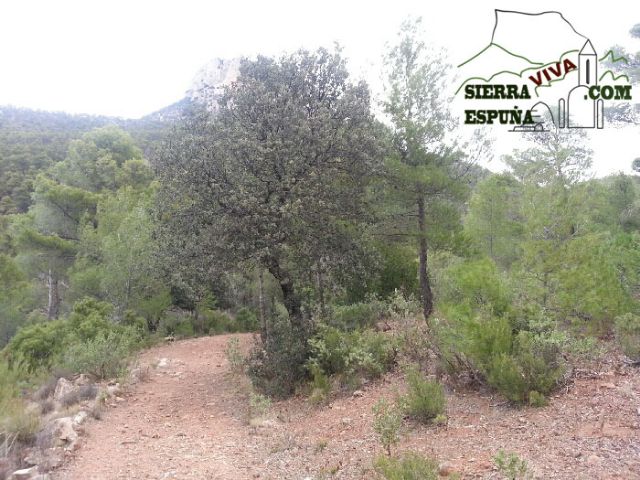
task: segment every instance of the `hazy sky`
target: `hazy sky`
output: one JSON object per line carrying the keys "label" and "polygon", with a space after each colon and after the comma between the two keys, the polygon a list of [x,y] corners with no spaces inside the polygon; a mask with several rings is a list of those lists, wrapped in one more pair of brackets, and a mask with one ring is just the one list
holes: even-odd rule
{"label": "hazy sky", "polygon": [[[375,83],[379,74],[380,56],[386,42],[392,40],[401,21],[408,15],[422,15],[430,39],[448,50],[451,63],[456,64],[475,53],[489,42],[494,21],[494,8],[517,9],[514,1],[495,1],[443,2],[396,0],[383,3],[327,0],[313,1],[174,1],[65,1],[3,0],[0,4],[0,103],[41,109],[132,117],[142,116],[182,98],[197,70],[213,57],[225,58],[259,53],[276,54],[303,46],[312,48],[338,41],[344,46],[353,71]],[[640,41],[632,40],[628,32],[634,23],[640,23],[640,1],[612,2],[589,6],[589,2],[578,2],[538,1],[517,3],[523,11],[561,10],[579,32],[588,36],[598,51],[614,44],[621,44],[636,50],[640,50]],[[636,133],[623,134],[636,145],[640,139]]]}

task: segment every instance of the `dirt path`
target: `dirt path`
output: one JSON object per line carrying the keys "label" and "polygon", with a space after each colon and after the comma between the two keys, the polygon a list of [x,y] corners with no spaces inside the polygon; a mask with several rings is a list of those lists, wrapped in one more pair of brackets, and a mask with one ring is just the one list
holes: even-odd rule
{"label": "dirt path", "polygon": [[[166,365],[150,370],[150,379],[131,388],[120,401],[111,402],[102,420],[89,423],[80,449],[53,475],[54,480],[169,479],[271,479],[275,480],[374,479],[370,463],[381,451],[372,427],[372,405],[381,397],[393,399],[405,389],[402,376],[396,372],[365,386],[354,395],[344,394],[325,406],[313,408],[303,396],[273,404],[267,420],[256,426],[248,423],[248,386],[246,378],[231,375],[224,351],[230,336],[216,336],[182,341],[153,348],[142,355],[141,365],[157,364],[160,359],[166,359]],[[491,460],[500,449],[517,453],[528,462],[537,479],[640,479],[640,373],[637,368],[625,367],[615,360],[597,372],[587,372],[566,390],[553,397],[548,407],[515,409],[505,405],[501,398],[477,391],[449,391],[447,412],[449,422],[446,428],[406,424],[398,450],[419,452],[448,464],[465,479],[501,479]],[[250,345],[250,335],[240,335],[243,346]]]}
{"label": "dirt path", "polygon": [[73,459],[54,476],[58,479],[170,479],[239,479],[252,478],[248,473],[247,454],[253,448],[246,434],[246,402],[239,403],[246,396],[239,389],[238,382],[231,381],[224,350],[229,336],[220,336],[183,341],[157,347],[143,354],[140,360],[141,365],[154,365],[164,358],[168,365],[150,369],[150,380],[137,385],[124,395],[121,402],[111,402],[101,421],[90,423],[87,429],[86,441]]}

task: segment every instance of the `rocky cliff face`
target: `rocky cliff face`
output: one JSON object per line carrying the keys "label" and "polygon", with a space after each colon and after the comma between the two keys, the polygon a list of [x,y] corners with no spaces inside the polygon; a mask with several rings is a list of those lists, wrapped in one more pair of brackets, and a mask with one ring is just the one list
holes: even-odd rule
{"label": "rocky cliff face", "polygon": [[186,92],[184,98],[173,104],[150,114],[144,118],[162,122],[172,122],[180,118],[183,112],[193,103],[206,105],[209,110],[216,111],[218,108],[218,100],[223,95],[224,86],[229,84],[236,80],[239,74],[240,58],[228,59],[224,59],[214,58],[206,64],[197,72],[192,81],[190,86]]}
{"label": "rocky cliff face", "polygon": [[198,103],[204,103],[210,109],[215,110],[218,108],[217,101],[222,95],[224,87],[237,79],[239,72],[240,62],[239,58],[225,60],[216,58],[212,60],[205,65],[197,72],[187,93],[188,98]]}

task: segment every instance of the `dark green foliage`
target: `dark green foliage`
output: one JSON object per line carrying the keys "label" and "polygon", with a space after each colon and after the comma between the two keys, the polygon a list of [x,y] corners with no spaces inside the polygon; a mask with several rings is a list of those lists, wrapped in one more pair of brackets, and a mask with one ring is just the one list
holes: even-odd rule
{"label": "dark green foliage", "polygon": [[[511,353],[498,353],[493,355],[485,371],[487,382],[510,400],[521,404],[527,402],[539,402],[540,398],[552,391],[560,382],[566,369],[566,365],[561,355],[560,347],[551,339],[545,336],[522,331],[515,338]],[[532,398],[531,392],[535,392]]]}
{"label": "dark green foliage", "polygon": [[[110,319],[113,307],[105,302],[100,302],[94,299],[83,299],[75,304],[73,310],[67,319],[46,322],[23,327],[10,342],[3,351],[3,355],[7,357],[11,363],[24,365],[30,373],[40,369],[48,369],[62,361],[62,357],[72,349],[77,349],[79,354],[88,356],[91,352],[101,348],[107,354],[111,354],[108,339],[114,342],[113,349],[120,354],[125,350],[117,346],[125,340],[131,345],[140,340],[142,332],[113,323]],[[62,363],[68,363],[68,358]]]}
{"label": "dark green foliage", "polygon": [[200,313],[205,319],[205,332],[211,335],[223,333],[229,333],[241,331],[231,316],[224,312],[217,310],[211,310]]}
{"label": "dark green foliage", "polygon": [[640,361],[640,316],[630,313],[629,313],[616,317],[614,326],[615,330],[616,338],[624,354],[632,360],[635,361]]}
{"label": "dark green foliage", "polygon": [[482,258],[453,264],[442,273],[443,280],[438,287],[440,295],[440,308],[452,317],[459,316],[471,317],[475,313],[480,311],[489,312],[499,316],[505,314],[509,308],[511,303],[510,293],[505,281],[499,272],[494,262],[487,258]]}
{"label": "dark green foliage", "polygon": [[95,337],[81,342],[73,343],[65,349],[61,362],[62,366],[75,373],[89,373],[100,379],[108,379],[117,377],[125,373],[130,355],[135,345],[137,337],[136,331],[130,328],[120,329],[106,333],[101,333]]}
{"label": "dark green foliage", "polygon": [[[72,141],[79,138],[85,133],[98,127],[117,124],[131,133],[139,147],[146,150],[151,142],[158,141],[165,128],[162,124],[149,119],[131,120],[83,115],[73,115],[57,112],[48,112],[2,106],[0,110],[0,179],[0,215],[26,212],[32,202],[31,194],[33,190],[36,176],[63,160],[67,156],[69,145]],[[119,146],[117,144],[103,145],[103,148]]]}
{"label": "dark green foliage", "polygon": [[343,375],[348,382],[355,377],[363,376],[367,378],[374,378],[391,369],[395,361],[396,350],[393,340],[385,334],[367,330],[362,332],[358,331],[347,332],[341,331],[333,327],[322,326],[316,336],[309,340],[310,350],[309,365],[316,365],[325,373],[329,375]]}
{"label": "dark green foliage", "polygon": [[69,326],[67,322],[63,320],[58,320],[45,323],[28,326],[20,329],[5,348],[3,352],[11,364],[22,364],[30,372],[34,372],[41,368],[50,368],[56,356],[60,354],[62,350],[64,342],[69,332]]}
{"label": "dark green foliage", "polygon": [[438,467],[437,463],[416,453],[405,453],[401,458],[385,457],[380,457],[376,460],[374,465],[377,472],[386,480],[438,480]]}
{"label": "dark green foliage", "polygon": [[299,337],[286,320],[280,318],[273,321],[266,339],[259,340],[252,350],[248,359],[248,367],[247,371],[255,388],[269,396],[280,398],[289,396],[294,393],[296,388],[307,376],[307,370],[304,365],[308,357],[307,344]]}
{"label": "dark green foliage", "polygon": [[160,198],[166,248],[175,261],[194,266],[193,270],[233,271],[249,260],[270,273],[280,286],[282,301],[299,336],[306,335],[301,303],[301,274],[306,281],[306,267],[316,266],[321,258],[328,265],[349,266],[360,247],[356,240],[362,233],[361,223],[368,217],[364,196],[371,176],[377,167],[378,140],[369,106],[370,99],[366,83],[350,83],[341,53],[320,49],[315,52],[301,51],[277,59],[258,57],[255,61],[243,60],[239,79],[226,89],[215,119],[206,111],[193,111],[158,157],[162,188]]}
{"label": "dark green foliage", "polygon": [[[161,320],[157,330],[160,335],[164,337],[170,336],[183,337],[191,337],[195,335],[194,320],[193,315],[182,311],[168,311]],[[203,320],[206,317],[202,317]]]}
{"label": "dark green foliage", "polygon": [[508,319],[486,315],[479,315],[471,319],[463,319],[439,331],[440,346],[446,366],[455,370],[469,372],[477,378],[483,380],[515,403],[524,403],[528,401],[530,392],[535,391],[537,395],[545,395],[552,391],[560,382],[566,370],[565,362],[562,356],[562,350],[566,343],[564,338],[548,331],[536,332],[523,330],[515,333]]}
{"label": "dark green foliage", "polygon": [[446,407],[446,399],[444,389],[442,385],[436,381],[427,380],[422,373],[415,369],[410,369],[407,373],[406,377],[408,389],[407,393],[402,399],[402,404],[406,413],[412,418],[422,423],[426,423],[443,414]]}
{"label": "dark green foliage", "polygon": [[386,313],[387,308],[384,302],[373,300],[373,301],[357,303],[349,305],[339,305],[333,306],[327,323],[330,325],[340,329],[349,331],[368,328],[375,327],[376,323],[381,320]]}
{"label": "dark green foliage", "polygon": [[131,327],[132,330],[136,332],[138,336],[142,338],[149,333],[148,327],[148,323],[144,317],[137,315],[131,310],[126,310],[121,321],[122,324],[128,327]]}
{"label": "dark green foliage", "polygon": [[238,332],[254,332],[258,330],[258,321],[255,312],[248,308],[242,307],[235,315],[235,321],[236,327]]}
{"label": "dark green foliage", "polygon": [[173,336],[179,339],[188,338],[195,336],[196,334],[194,326],[190,319],[187,319],[180,322],[176,323],[170,331],[169,335]]}
{"label": "dark green foliage", "polygon": [[377,280],[374,286],[376,294],[383,298],[387,298],[394,294],[395,290],[400,290],[406,296],[418,295],[418,260],[416,254],[415,249],[410,246],[402,244],[387,243],[387,244],[378,245],[377,249],[381,257],[381,264],[377,276]]}

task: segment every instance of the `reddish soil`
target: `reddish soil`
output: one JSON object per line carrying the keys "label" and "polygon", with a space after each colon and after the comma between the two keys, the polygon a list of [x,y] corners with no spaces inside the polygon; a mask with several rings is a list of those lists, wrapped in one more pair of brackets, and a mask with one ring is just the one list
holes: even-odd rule
{"label": "reddish soil", "polygon": [[[248,396],[250,390],[246,378],[231,374],[224,352],[229,335],[181,341],[156,347],[141,355],[141,365],[156,365],[161,358],[169,360],[166,366],[150,369],[149,380],[130,387],[120,401],[111,402],[102,420],[88,423],[81,448],[53,475],[53,479],[296,479],[375,479],[371,465],[374,458],[382,452],[372,427],[372,406],[380,397],[393,398],[405,388],[401,374],[391,374],[362,388],[362,396],[346,395],[325,406],[313,407],[302,397],[274,403],[266,420],[257,425],[248,423]],[[640,370],[612,361],[593,372],[582,372],[570,386],[552,398],[548,407],[516,409],[504,404],[499,397],[471,391],[450,391],[448,397],[448,426],[437,427],[407,424],[397,451],[417,451],[448,464],[464,478],[503,479],[491,460],[500,449],[516,453],[526,460],[536,479],[640,479]],[[251,335],[241,335],[244,347],[250,344]]]}

